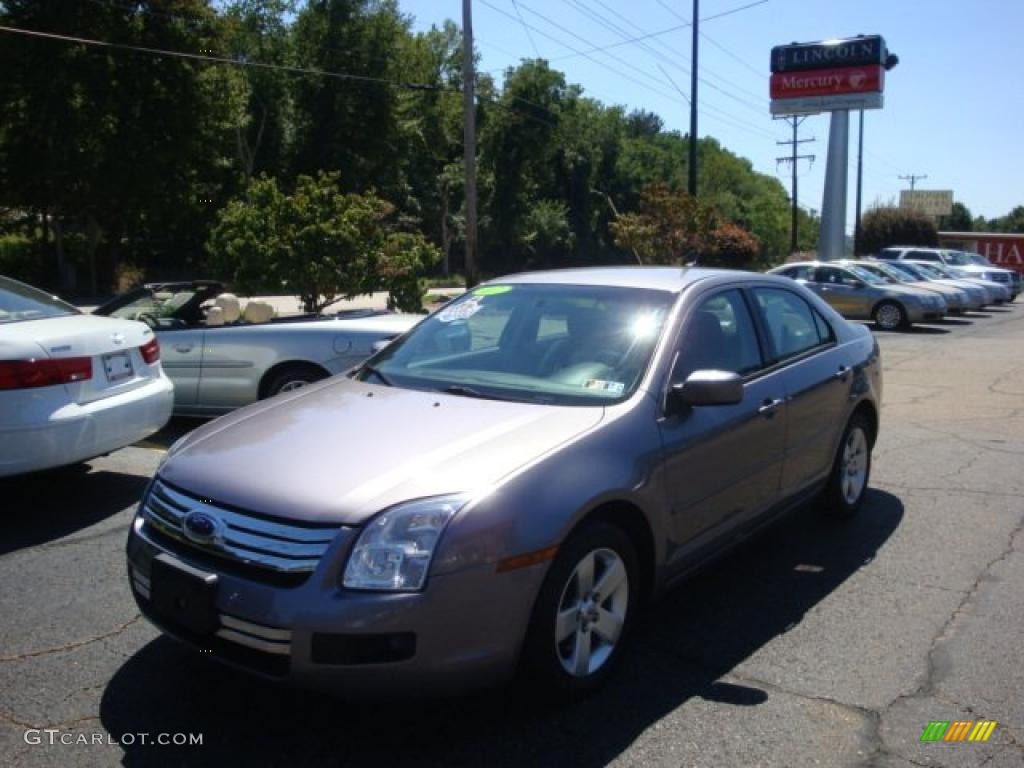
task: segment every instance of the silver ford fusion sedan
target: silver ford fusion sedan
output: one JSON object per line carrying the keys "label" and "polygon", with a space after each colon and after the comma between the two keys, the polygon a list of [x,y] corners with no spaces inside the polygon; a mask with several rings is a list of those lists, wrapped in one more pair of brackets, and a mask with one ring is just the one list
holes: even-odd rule
{"label": "silver ford fusion sedan", "polygon": [[640,267],[573,270],[516,275],[486,284],[453,301],[371,358],[347,378],[335,377],[242,409],[191,432],[171,449],[146,492],[130,530],[127,551],[130,584],[141,609],[160,629],[224,661],[266,677],[352,696],[423,695],[497,684],[519,673],[555,696],[586,693],[611,674],[640,606],[769,521],[813,497],[832,515],[852,515],[864,500],[878,427],[882,381],[878,346],[868,330],[848,323],[811,292],[787,278],[732,271]]}

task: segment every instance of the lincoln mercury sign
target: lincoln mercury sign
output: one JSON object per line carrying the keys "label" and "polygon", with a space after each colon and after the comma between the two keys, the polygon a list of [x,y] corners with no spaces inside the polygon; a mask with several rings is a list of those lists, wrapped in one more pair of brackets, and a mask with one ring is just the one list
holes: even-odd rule
{"label": "lincoln mercury sign", "polygon": [[884,71],[895,64],[896,58],[890,55],[881,36],[874,35],[812,43],[797,43],[773,48],[771,56],[770,107],[772,115],[810,114],[824,111],[879,108],[883,107]]}
{"label": "lincoln mercury sign", "polygon": [[874,65],[885,66],[888,54],[884,39],[878,35],[851,38],[810,43],[797,43],[773,47],[771,54],[771,72],[776,73],[820,69],[828,69],[844,67],[861,67]]}

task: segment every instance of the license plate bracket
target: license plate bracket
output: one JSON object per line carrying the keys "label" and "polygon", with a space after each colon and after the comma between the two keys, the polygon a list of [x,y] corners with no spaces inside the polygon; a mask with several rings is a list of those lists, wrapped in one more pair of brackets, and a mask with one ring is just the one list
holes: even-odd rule
{"label": "license plate bracket", "polygon": [[114,383],[129,379],[134,375],[134,372],[130,355],[128,351],[124,351],[104,355],[102,359],[107,379],[109,382]]}
{"label": "license plate bracket", "polygon": [[201,571],[162,553],[153,560],[151,566],[151,601],[153,609],[160,617],[191,632],[201,635],[211,635],[221,626],[215,604],[218,581],[217,575]]}

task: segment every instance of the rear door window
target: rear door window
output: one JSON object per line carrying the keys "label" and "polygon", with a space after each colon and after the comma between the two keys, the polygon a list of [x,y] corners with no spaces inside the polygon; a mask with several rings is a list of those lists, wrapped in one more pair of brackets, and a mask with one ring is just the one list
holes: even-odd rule
{"label": "rear door window", "polygon": [[830,343],[833,338],[830,326],[812,308],[804,299],[788,291],[771,288],[755,288],[753,291],[758,309],[767,329],[773,349],[772,362],[778,362],[799,356],[824,344]]}

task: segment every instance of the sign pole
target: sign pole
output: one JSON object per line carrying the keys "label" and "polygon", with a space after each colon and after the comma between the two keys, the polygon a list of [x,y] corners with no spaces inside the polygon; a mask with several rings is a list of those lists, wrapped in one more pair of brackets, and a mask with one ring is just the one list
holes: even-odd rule
{"label": "sign pole", "polygon": [[836,110],[831,113],[825,185],[823,199],[819,245],[819,258],[823,260],[834,260],[843,258],[845,254],[845,227],[848,177],[849,110]]}

